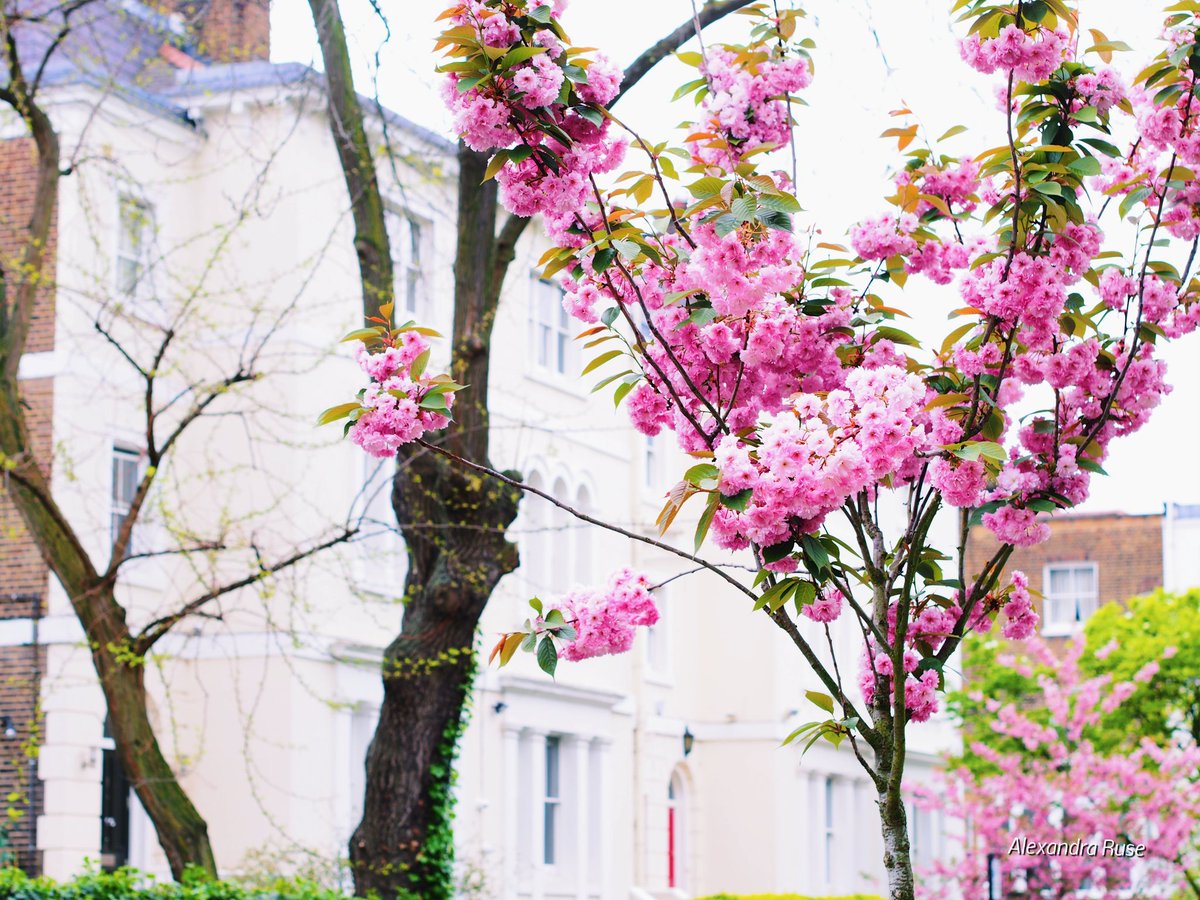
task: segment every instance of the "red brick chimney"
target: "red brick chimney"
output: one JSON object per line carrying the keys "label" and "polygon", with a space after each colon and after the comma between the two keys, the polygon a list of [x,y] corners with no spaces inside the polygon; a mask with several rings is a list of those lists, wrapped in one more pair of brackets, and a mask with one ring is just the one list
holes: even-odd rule
{"label": "red brick chimney", "polygon": [[270,17],[269,0],[174,0],[173,7],[183,18],[196,51],[213,62],[224,63],[269,59]]}

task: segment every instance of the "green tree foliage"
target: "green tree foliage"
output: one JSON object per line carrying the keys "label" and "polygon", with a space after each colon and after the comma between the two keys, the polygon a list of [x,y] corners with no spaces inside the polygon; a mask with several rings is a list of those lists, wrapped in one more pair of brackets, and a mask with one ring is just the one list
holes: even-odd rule
{"label": "green tree foliage", "polygon": [[1104,746],[1115,746],[1132,736],[1148,737],[1157,742],[1187,735],[1200,743],[1200,589],[1181,594],[1172,594],[1161,591],[1133,598],[1124,604],[1109,604],[1100,608],[1087,623],[1085,633],[1089,650],[1100,651],[1112,642],[1114,648],[1100,660],[1087,656],[1082,662],[1085,675],[1111,672],[1115,680],[1129,680],[1143,665],[1156,660],[1161,668],[1151,684],[1142,686],[1115,712],[1104,718],[1097,741]]}
{"label": "green tree foliage", "polygon": [[[1139,684],[1134,694],[1116,710],[1106,714],[1085,736],[1102,752],[1132,745],[1147,737],[1159,743],[1187,735],[1200,742],[1200,591],[1177,594],[1158,591],[1117,603],[1103,605],[1088,621],[1084,631],[1086,651],[1080,663],[1084,677],[1110,674],[1115,681],[1129,681],[1148,663],[1157,662],[1161,670],[1150,684]],[[989,726],[994,717],[988,710],[988,702],[1015,703],[1036,721],[1049,720],[1048,712],[1030,707],[1039,695],[1036,679],[1041,675],[1055,677],[1050,669],[1033,663],[1020,652],[1020,646],[991,634],[976,634],[964,641],[964,687],[948,696],[948,707],[963,727],[964,764],[978,775],[987,771],[990,765],[969,751],[972,743],[979,741],[1003,753],[1022,751],[1018,741],[997,735]]]}

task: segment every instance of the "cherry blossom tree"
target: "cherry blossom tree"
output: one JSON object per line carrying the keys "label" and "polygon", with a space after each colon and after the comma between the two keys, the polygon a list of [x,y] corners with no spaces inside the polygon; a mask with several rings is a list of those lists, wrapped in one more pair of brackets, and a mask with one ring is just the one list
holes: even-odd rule
{"label": "cherry blossom tree", "polygon": [[[1000,751],[986,738],[972,743],[971,752],[990,765],[985,773],[959,764],[942,772],[938,786],[916,790],[918,804],[957,818],[964,825],[962,851],[955,860],[934,863],[922,876],[918,896],[941,897],[952,887],[966,897],[987,896],[988,856],[998,860],[1003,891],[1020,887],[1033,896],[1114,898],[1134,896],[1200,896],[1200,882],[1197,878],[1197,823],[1200,819],[1200,750],[1194,742],[1157,744],[1148,737],[1130,739],[1125,747],[1098,748],[1088,736],[1144,686],[1152,688],[1160,665],[1150,661],[1128,681],[1115,682],[1110,674],[1085,677],[1084,641],[1080,636],[1058,657],[1039,639],[1028,644],[1031,660],[1003,654],[1000,662],[1037,683],[1039,690],[1029,705],[1050,715],[1034,717],[1016,704],[985,700],[996,737],[1020,749]],[[1106,651],[1091,653],[1102,666]],[[1043,667],[1035,676],[1032,661]]]}
{"label": "cherry blossom tree", "polygon": [[[695,461],[669,495],[660,520],[664,528],[694,499],[699,512],[694,552],[623,531],[710,569],[786,634],[829,692],[820,700],[832,717],[800,731],[849,745],[877,789],[890,898],[908,900],[915,891],[902,789],[908,727],[937,711],[945,667],[965,634],[1001,620],[1006,637],[1027,638],[1037,626],[1025,577],[1002,575],[1012,549],[1047,539],[1043,515],[1083,503],[1113,441],[1140,428],[1168,389],[1157,345],[1193,331],[1200,320],[1192,267],[1200,228],[1200,194],[1192,168],[1200,159],[1196,90],[1200,2],[1171,6],[1160,51],[1128,86],[1107,64],[1124,44],[1080,27],[1077,11],[1063,0],[958,0],[965,65],[996,78],[1002,145],[957,157],[926,136],[905,109],[892,129],[900,154],[889,210],[865,218],[850,232],[848,248],[796,230],[800,206],[772,151],[803,157],[803,143],[793,130],[793,107],[813,77],[813,41],[802,37],[803,11],[767,2],[746,7],[749,34],[742,44],[711,44],[677,56],[697,71],[675,96],[695,100],[698,116],[680,142],[633,133],[607,108],[620,89],[620,73],[603,56],[571,45],[560,23],[563,0],[473,0],[448,4],[440,47],[447,53],[445,99],[467,146],[492,157],[483,175],[499,183],[499,200],[517,217],[541,216],[553,247],[543,256],[544,276],[563,279],[566,309],[586,326],[579,337],[598,352],[583,371],[622,366],[602,381],[647,436],[668,430]],[[533,489],[455,451],[425,417],[452,415],[458,384],[427,377],[418,356],[372,369],[372,359],[411,339],[386,312],[362,337],[370,387],[339,411],[352,438],[370,452],[387,453],[408,441],[517,489]],[[654,620],[629,575],[594,594],[534,603],[531,619],[494,648],[502,663],[523,647],[543,665],[625,649],[629,628]],[[796,625],[801,614],[823,623],[850,616],[863,637],[857,692],[840,677],[855,661],[827,666]],[[962,301],[946,339],[927,346],[896,324],[923,300],[922,280],[955,287]],[[706,542],[749,559],[758,573],[749,585],[697,554]],[[1003,545],[979,571],[967,571],[965,546],[976,527],[991,529]],[[950,519],[954,545],[933,546],[937,518]],[[1120,233],[1127,219],[1136,226],[1136,240],[1106,243],[1103,227]],[[1121,146],[1123,129],[1140,135]]]}

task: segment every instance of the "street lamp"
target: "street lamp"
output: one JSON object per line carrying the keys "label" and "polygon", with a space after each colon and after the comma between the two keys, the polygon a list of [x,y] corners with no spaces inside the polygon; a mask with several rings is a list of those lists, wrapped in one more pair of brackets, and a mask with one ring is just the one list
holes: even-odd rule
{"label": "street lamp", "polygon": [[683,754],[685,759],[689,756],[693,749],[695,740],[695,736],[691,733],[689,728],[685,724],[685,729],[682,736]]}
{"label": "street lamp", "polygon": [[11,715],[0,716],[0,725],[3,729],[3,734],[4,738],[10,740],[17,737],[17,733],[14,720]]}

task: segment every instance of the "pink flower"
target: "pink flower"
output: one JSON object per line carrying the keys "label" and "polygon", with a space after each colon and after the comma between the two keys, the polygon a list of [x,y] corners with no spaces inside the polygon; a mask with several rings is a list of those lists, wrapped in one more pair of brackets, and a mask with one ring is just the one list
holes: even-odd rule
{"label": "pink flower", "polygon": [[578,633],[577,638],[563,647],[559,654],[560,658],[574,661],[628,651],[633,645],[637,626],[653,626],[659,620],[659,613],[649,589],[648,579],[625,568],[613,574],[604,588],[576,590],[565,595],[557,605]]}
{"label": "pink flower", "polygon": [[803,614],[813,621],[821,623],[829,623],[834,621],[841,615],[844,596],[837,588],[831,588],[827,587],[820,592],[815,600],[802,608]]}

